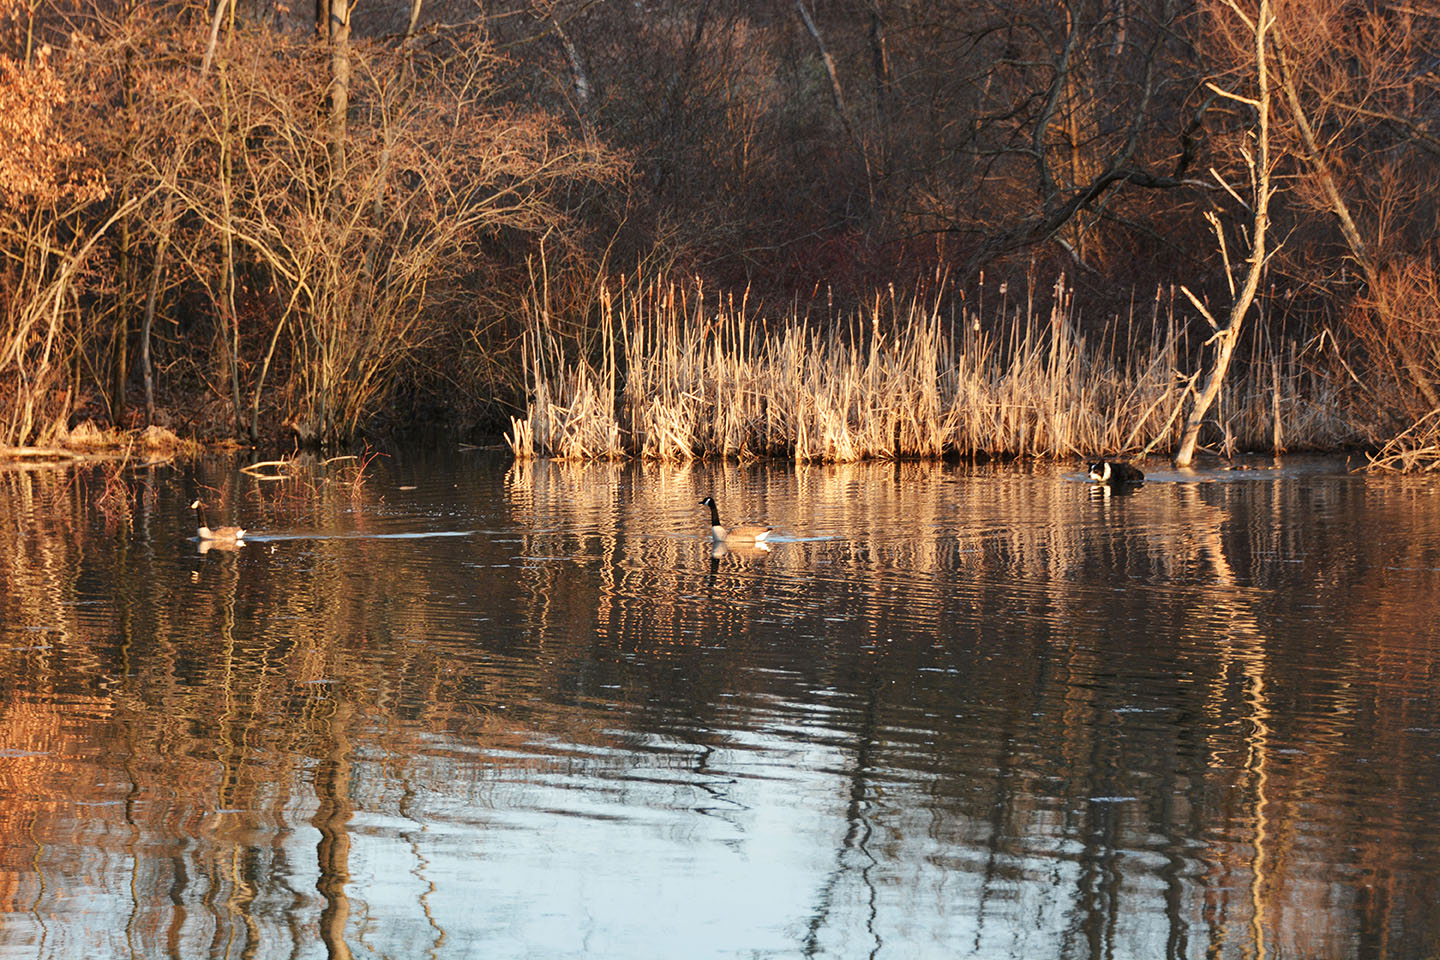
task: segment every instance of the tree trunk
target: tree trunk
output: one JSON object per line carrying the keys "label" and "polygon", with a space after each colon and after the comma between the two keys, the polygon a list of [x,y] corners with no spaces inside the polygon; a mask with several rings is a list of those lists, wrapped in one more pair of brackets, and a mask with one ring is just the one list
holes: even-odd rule
{"label": "tree trunk", "polygon": [[158,243],[148,288],[140,339],[140,359],[145,397],[146,425],[153,423],[155,410],[151,342],[159,285],[170,237],[170,228],[173,223],[171,205],[167,199],[164,215],[164,231]]}
{"label": "tree trunk", "polygon": [[868,153],[851,122],[846,105],[843,91],[833,59],[816,24],[811,17],[802,0],[795,0],[795,7],[804,26],[813,39],[828,76],[833,104],[842,126],[865,167],[867,182],[867,191],[872,207],[874,203],[874,185]]}
{"label": "tree trunk", "polygon": [[1213,366],[1204,386],[1195,399],[1174,459],[1176,467],[1187,467],[1192,463],[1198,436],[1206,415],[1220,391],[1247,313],[1254,300],[1265,264],[1270,188],[1269,114],[1270,98],[1267,58],[1267,34],[1273,23],[1268,0],[1259,0],[1257,15],[1253,24],[1257,95],[1253,101],[1233,94],[1224,94],[1230,98],[1254,107],[1257,117],[1256,135],[1258,155],[1247,158],[1251,172],[1254,214],[1251,231],[1252,242],[1247,273],[1240,291],[1233,295],[1227,326],[1217,331],[1214,338],[1218,343]]}
{"label": "tree trunk", "polygon": [[131,260],[129,219],[121,222],[118,240],[118,272],[123,293],[121,301],[117,307],[112,360],[110,397],[108,406],[111,423],[118,427],[124,417],[127,400],[126,388],[129,372],[128,340],[129,332],[131,281]]}
{"label": "tree trunk", "polygon": [[[229,110],[230,98],[222,99],[217,175],[220,199],[221,276],[219,293],[221,358],[229,388],[232,411],[232,427],[237,437],[245,432],[245,420],[240,397],[238,366],[239,352],[239,323],[235,297],[236,279],[236,265],[234,252],[235,234],[233,223],[235,202],[232,121]],[[223,87],[229,82],[222,72],[220,80]]]}
{"label": "tree trunk", "polygon": [[552,25],[570,71],[572,86],[576,101],[578,118],[587,139],[594,137],[591,121],[593,96],[593,85],[580,53],[558,18],[551,16]]}
{"label": "tree trunk", "polygon": [[870,22],[868,34],[874,78],[876,106],[876,124],[879,134],[878,177],[883,181],[891,166],[891,125],[893,105],[892,75],[884,21],[878,0],[870,0]]}
{"label": "tree trunk", "polygon": [[329,0],[328,34],[331,50],[330,120],[330,148],[334,175],[339,176],[344,163],[349,94],[351,78],[350,45],[350,21],[351,7],[350,0]]}
{"label": "tree trunk", "polygon": [[213,63],[215,53],[218,43],[218,35],[225,11],[229,4],[224,0],[218,0],[213,16],[206,51],[203,58],[200,73],[202,78],[207,75]]}

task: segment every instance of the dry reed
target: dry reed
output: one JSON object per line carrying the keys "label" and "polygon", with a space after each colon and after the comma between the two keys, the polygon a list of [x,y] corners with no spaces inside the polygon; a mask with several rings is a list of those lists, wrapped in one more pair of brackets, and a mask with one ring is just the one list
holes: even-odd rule
{"label": "dry reed", "polygon": [[[1189,362],[1192,347],[1168,297],[1159,291],[1144,314],[1119,317],[1097,344],[1081,330],[1072,293],[1061,278],[1043,309],[1032,296],[1017,304],[1005,298],[990,312],[961,305],[942,312],[940,297],[900,299],[892,293],[847,318],[818,325],[793,313],[778,324],[754,317],[743,302],[706,302],[702,291],[654,284],[600,297],[599,344],[592,357],[570,357],[547,310],[532,310],[525,347],[530,407],[506,438],[517,457],[691,459],[785,457],[800,461],[931,459],[949,454],[1036,457],[1062,457],[1172,449],[1179,437],[1179,415],[1194,381],[1180,372]],[[1352,434],[1332,404],[1301,401],[1325,388],[1291,351],[1261,349],[1228,381],[1217,418],[1222,447],[1275,448],[1333,443]]]}

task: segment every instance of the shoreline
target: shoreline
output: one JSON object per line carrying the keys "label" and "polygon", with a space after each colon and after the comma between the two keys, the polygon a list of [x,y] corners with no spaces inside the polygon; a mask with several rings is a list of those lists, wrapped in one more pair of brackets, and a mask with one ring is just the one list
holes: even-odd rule
{"label": "shoreline", "polygon": [[[279,443],[253,443],[232,438],[212,439],[178,435],[162,427],[118,429],[94,427],[86,420],[75,429],[82,439],[73,443],[66,439],[45,445],[0,446],[0,465],[114,463],[140,457],[149,463],[219,454],[268,451],[265,456],[287,457],[332,452],[363,446],[403,449],[437,443],[461,451],[514,452],[503,434],[491,434],[472,440],[459,439],[461,433],[438,430],[430,440],[406,443],[397,436],[405,430],[375,435],[370,441],[294,447],[284,454]],[[1099,450],[1061,454],[974,449],[966,451],[946,450],[933,455],[875,456],[846,459],[800,458],[780,452],[745,455],[703,453],[690,458],[648,457],[635,454],[587,458],[541,455],[514,459],[573,463],[594,462],[644,463],[781,463],[804,464],[885,463],[1060,463],[1104,456],[1126,456],[1123,451]],[[1280,459],[1291,456],[1371,459],[1381,448],[1373,444],[1339,443],[1332,445],[1298,445],[1280,450],[1261,447],[1236,448],[1228,454],[1203,445],[1198,452],[1208,460],[1224,464],[1256,457]],[[1130,455],[1136,462],[1154,464],[1172,462],[1171,451],[1155,452],[1142,456]]]}

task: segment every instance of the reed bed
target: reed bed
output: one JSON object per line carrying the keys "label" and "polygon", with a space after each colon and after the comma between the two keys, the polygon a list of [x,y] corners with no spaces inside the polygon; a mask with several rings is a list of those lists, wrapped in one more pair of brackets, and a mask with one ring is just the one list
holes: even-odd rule
{"label": "reed bed", "polygon": [[[1061,279],[1042,306],[1032,296],[1014,304],[1004,296],[990,308],[965,306],[958,298],[879,298],[851,316],[819,322],[792,313],[778,322],[755,316],[743,301],[706,301],[703,292],[658,284],[600,296],[598,334],[586,356],[575,356],[544,309],[532,310],[525,346],[530,409],[514,419],[507,440],[518,458],[695,460],[785,457],[810,462],[929,459],[950,455],[1065,457],[1173,449],[1179,435],[1200,337],[1189,336],[1165,292],[1109,324],[1094,339],[1081,330],[1072,293]],[[1228,380],[1212,441],[1232,449],[1277,449],[1333,444],[1348,438],[1350,429],[1323,398],[1324,384],[1289,351],[1267,344],[1257,347]],[[963,305],[941,310],[942,300]]]}

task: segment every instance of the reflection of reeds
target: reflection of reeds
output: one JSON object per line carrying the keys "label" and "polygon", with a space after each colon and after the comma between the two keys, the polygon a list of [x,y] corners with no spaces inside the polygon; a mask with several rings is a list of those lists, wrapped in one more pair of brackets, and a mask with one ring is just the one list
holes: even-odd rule
{"label": "reflection of reeds", "polygon": [[[1005,302],[989,321],[966,306],[943,315],[937,300],[877,300],[862,314],[820,327],[794,314],[773,325],[733,302],[714,302],[659,284],[600,299],[600,339],[591,356],[574,359],[548,310],[534,309],[527,337],[528,413],[515,421],[508,439],[515,455],[584,459],[632,457],[678,461],[710,457],[745,459],[773,456],[831,462],[935,458],[948,453],[1060,457],[1106,451],[1168,449],[1178,437],[1178,417],[1191,383],[1178,374],[1191,346],[1168,304],[1157,294],[1146,318],[1118,318],[1114,330],[1095,342],[1078,327],[1073,298],[1062,282],[1056,284],[1048,312],[1032,297],[1020,306]],[[1221,413],[1223,443],[1242,447],[1303,446],[1349,438],[1348,426],[1298,398],[1316,388],[1291,354],[1265,350],[1229,383]]]}

